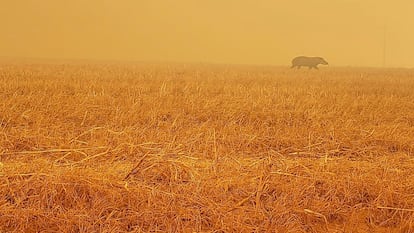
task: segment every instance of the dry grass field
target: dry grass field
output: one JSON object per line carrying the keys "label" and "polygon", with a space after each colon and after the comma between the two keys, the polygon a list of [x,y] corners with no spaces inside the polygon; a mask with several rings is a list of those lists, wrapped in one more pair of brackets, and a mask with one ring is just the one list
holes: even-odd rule
{"label": "dry grass field", "polygon": [[8,62],[0,65],[0,232],[280,232],[414,232],[414,70],[395,69],[324,68],[319,71],[291,70],[286,67],[162,64],[21,64]]}

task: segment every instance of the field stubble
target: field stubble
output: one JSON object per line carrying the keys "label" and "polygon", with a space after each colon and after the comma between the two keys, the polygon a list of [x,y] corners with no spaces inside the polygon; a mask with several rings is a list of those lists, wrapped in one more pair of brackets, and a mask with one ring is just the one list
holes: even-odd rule
{"label": "field stubble", "polygon": [[286,68],[208,65],[92,64],[8,64],[0,65],[0,231],[49,232],[372,232],[414,232],[414,156],[414,71],[399,69],[392,70],[337,68],[324,69],[319,72],[303,70],[295,71]]}

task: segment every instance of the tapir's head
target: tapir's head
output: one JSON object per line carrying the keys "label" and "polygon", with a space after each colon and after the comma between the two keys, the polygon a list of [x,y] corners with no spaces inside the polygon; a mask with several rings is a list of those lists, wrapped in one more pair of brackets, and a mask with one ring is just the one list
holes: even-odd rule
{"label": "tapir's head", "polygon": [[318,57],[319,59],[319,63],[324,65],[328,65],[328,63],[324,58],[320,57]]}

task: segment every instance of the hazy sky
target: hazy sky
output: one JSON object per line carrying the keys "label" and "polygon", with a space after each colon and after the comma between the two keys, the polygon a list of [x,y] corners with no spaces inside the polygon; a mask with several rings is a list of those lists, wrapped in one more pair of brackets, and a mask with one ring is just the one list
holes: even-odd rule
{"label": "hazy sky", "polygon": [[0,10],[0,57],[23,57],[46,58],[125,60],[232,63],[251,64],[289,65],[291,58],[297,55],[323,56],[333,65],[383,66],[384,30],[386,37],[386,65],[391,66],[414,67],[414,0],[297,0],[293,1],[271,0],[31,0],[2,0]]}

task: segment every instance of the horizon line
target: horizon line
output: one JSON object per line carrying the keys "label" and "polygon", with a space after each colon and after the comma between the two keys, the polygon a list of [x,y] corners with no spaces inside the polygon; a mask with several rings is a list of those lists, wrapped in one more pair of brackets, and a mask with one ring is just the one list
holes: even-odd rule
{"label": "horizon line", "polygon": [[[279,67],[290,67],[290,60],[287,64],[269,63],[245,63],[225,62],[203,61],[191,61],[153,60],[126,59],[92,58],[70,58],[36,57],[10,56],[0,56],[0,62],[14,62],[23,63],[27,62],[52,63],[79,63],[83,64],[94,63],[105,64],[120,63],[129,64],[133,63],[138,64],[166,64],[199,65],[217,65],[240,66],[268,67],[270,66]],[[380,65],[335,65],[329,64],[329,66],[321,66],[319,67],[350,68],[365,68],[388,69],[414,69],[414,66],[388,66],[384,67]]]}

